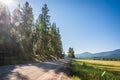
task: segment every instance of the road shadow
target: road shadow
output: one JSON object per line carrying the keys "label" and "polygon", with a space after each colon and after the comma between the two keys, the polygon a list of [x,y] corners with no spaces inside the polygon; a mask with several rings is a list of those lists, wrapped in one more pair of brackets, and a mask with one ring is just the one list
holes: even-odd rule
{"label": "road shadow", "polygon": [[[0,66],[0,80],[30,80],[27,76],[20,74],[22,73],[16,72],[11,72],[17,67],[14,65],[10,65],[8,66]],[[16,77],[11,77],[14,75]],[[14,78],[16,79],[11,79]]]}
{"label": "road shadow", "polygon": [[[0,76],[0,80],[30,80],[27,76],[20,74],[22,73],[16,72],[7,72],[9,73],[5,73]],[[16,77],[11,77],[14,75]]]}
{"label": "road shadow", "polygon": [[72,72],[70,68],[70,63],[69,65],[70,61],[70,60],[65,61],[61,60],[57,61],[48,62],[38,63],[28,64],[30,67],[32,65],[37,67],[40,68],[47,70],[44,72],[48,72],[50,70],[54,70],[54,73],[57,74],[63,73],[69,77],[73,76],[72,75]]}
{"label": "road shadow", "polygon": [[16,65],[2,66],[0,68],[0,80],[12,80],[14,79],[10,79],[13,78],[14,75],[15,79],[14,80],[30,80],[30,78],[26,75],[21,74],[18,70],[18,73],[16,70],[15,72],[13,71],[17,68],[21,69],[26,66],[29,67],[29,66],[32,67],[37,67],[39,69],[43,69],[44,73],[46,73],[50,70],[54,70],[55,75],[56,74],[60,74],[61,72],[65,74],[70,77],[71,76],[70,71],[68,68],[69,64],[65,62],[61,61],[55,61],[51,62],[46,62],[36,63],[22,64]]}

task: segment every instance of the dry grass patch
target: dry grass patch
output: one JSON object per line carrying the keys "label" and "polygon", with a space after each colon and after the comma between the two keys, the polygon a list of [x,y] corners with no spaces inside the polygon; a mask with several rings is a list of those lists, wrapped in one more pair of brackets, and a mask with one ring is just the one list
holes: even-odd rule
{"label": "dry grass patch", "polygon": [[83,60],[79,59],[77,60],[76,58],[76,61],[80,61],[89,63],[96,64],[104,65],[111,66],[120,67],[120,61],[110,61],[98,60]]}

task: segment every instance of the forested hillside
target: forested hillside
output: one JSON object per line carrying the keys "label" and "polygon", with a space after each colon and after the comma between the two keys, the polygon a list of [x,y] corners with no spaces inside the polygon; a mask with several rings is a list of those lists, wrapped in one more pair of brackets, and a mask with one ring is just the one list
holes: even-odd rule
{"label": "forested hillside", "polygon": [[44,4],[41,10],[43,12],[41,13],[40,13],[37,19],[38,20],[34,20],[33,9],[31,5],[27,2],[23,5],[18,4],[18,5],[12,13],[11,14],[7,6],[0,4],[0,65],[13,64],[23,63],[35,61],[41,61],[56,60],[63,57],[63,50],[62,45],[60,32],[58,27],[56,27],[56,23],[51,23],[50,20],[50,15],[48,15],[49,10],[47,6],[47,4]]}

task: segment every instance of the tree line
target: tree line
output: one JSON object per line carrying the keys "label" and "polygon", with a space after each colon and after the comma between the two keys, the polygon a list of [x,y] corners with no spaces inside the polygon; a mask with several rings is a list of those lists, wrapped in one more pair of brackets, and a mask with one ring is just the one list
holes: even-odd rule
{"label": "tree line", "polygon": [[50,15],[48,14],[49,10],[47,4],[44,4],[41,10],[42,12],[38,17],[36,20],[34,20],[33,9],[29,3],[27,1],[25,4],[21,6],[19,3],[11,15],[8,7],[2,4],[0,4],[0,64],[2,65],[9,64],[13,64],[24,63],[34,61],[41,61],[56,60],[62,58],[63,58],[63,51],[61,37],[59,29],[56,25],[56,23],[51,23],[50,20]]}

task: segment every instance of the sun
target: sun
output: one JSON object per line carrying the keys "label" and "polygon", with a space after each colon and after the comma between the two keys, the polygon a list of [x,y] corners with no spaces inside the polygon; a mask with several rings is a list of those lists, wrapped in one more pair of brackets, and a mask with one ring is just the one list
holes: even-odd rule
{"label": "sun", "polygon": [[9,6],[13,4],[14,4],[14,0],[0,0],[0,4],[1,3],[4,5]]}

